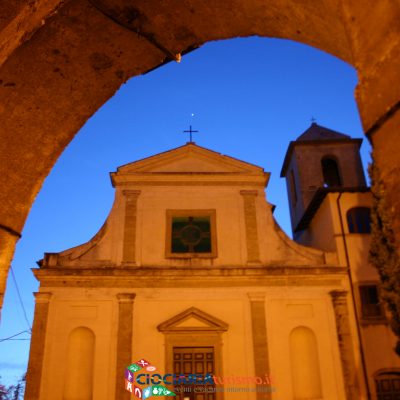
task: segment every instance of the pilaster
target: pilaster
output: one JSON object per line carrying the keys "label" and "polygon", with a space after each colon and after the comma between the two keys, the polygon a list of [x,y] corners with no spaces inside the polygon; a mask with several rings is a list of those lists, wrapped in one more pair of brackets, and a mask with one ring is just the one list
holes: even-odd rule
{"label": "pilaster", "polygon": [[241,190],[240,193],[242,195],[244,204],[245,231],[246,235],[247,259],[247,263],[260,263],[259,247],[258,234],[257,223],[256,208],[255,199],[258,194],[258,190]]}
{"label": "pilaster", "polygon": [[47,327],[49,303],[53,293],[48,292],[39,292],[34,293],[36,301],[31,343],[29,361],[27,373],[25,396],[25,400],[40,400],[40,391],[42,376],[43,364]]}
{"label": "pilaster", "polygon": [[137,209],[137,199],[141,192],[140,190],[124,190],[123,193],[126,199],[125,208],[124,232],[123,247],[123,262],[128,263],[135,264],[136,260],[136,231]]}
{"label": "pilaster", "polygon": [[[261,292],[256,292],[254,293],[248,293],[250,304],[251,316],[253,345],[254,363],[255,376],[260,377],[265,381],[265,377],[270,375],[268,349],[268,344],[265,314],[265,294]],[[267,400],[271,399],[271,392],[256,391],[256,400]]]}
{"label": "pilaster", "polygon": [[347,400],[358,399],[360,395],[360,390],[357,375],[350,328],[349,315],[347,301],[347,291],[341,290],[335,290],[330,292],[335,316],[338,342],[343,374],[343,381],[345,386],[346,398]]}
{"label": "pilaster", "polygon": [[133,305],[136,294],[132,293],[117,293],[118,305],[118,329],[117,333],[116,374],[115,399],[118,400],[130,400],[130,393],[124,389],[124,369],[133,362],[132,357],[133,327]]}

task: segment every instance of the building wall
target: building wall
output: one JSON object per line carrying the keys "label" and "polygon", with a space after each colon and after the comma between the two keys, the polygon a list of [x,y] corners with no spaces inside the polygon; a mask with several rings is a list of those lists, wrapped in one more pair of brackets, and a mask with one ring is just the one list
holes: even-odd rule
{"label": "building wall", "polygon": [[[166,370],[165,335],[156,329],[159,324],[191,307],[196,307],[226,322],[229,326],[228,330],[221,334],[222,344],[222,377],[251,377],[255,376],[249,293],[265,293],[265,316],[267,323],[267,338],[269,353],[269,372],[274,390],[272,399],[293,399],[292,370],[289,343],[290,334],[296,327],[306,327],[312,330],[316,337],[323,396],[325,400],[336,400],[344,397],[339,350],[337,344],[337,336],[328,287],[319,286],[311,288],[278,287],[272,288],[249,287],[237,288],[189,288],[151,289],[135,288],[133,335],[133,361],[143,358],[151,361],[161,373],[172,373]],[[123,386],[123,370],[116,376],[115,361],[117,313],[116,289],[75,289],[47,288],[54,293],[49,315],[45,360],[46,367],[43,378],[41,400],[61,400],[65,383],[65,361],[69,333],[79,326],[88,327],[94,332],[96,340],[93,399],[114,399],[115,379],[119,379]],[[225,399],[257,399],[253,391],[236,393],[225,393]],[[244,387],[227,383],[227,387]],[[256,387],[251,384],[243,386],[249,389]]]}
{"label": "building wall", "polygon": [[[344,235],[347,247],[358,317],[360,322],[360,326],[371,391],[375,396],[375,384],[373,376],[378,370],[400,368],[400,362],[393,349],[396,343],[396,338],[389,327],[387,318],[376,320],[367,319],[362,317],[361,300],[359,290],[359,286],[363,284],[379,284],[379,278],[378,271],[368,262],[370,239],[370,235],[363,233],[350,233],[346,217],[347,211],[354,207],[371,207],[372,197],[371,192],[365,193],[343,193],[340,199],[340,205],[344,229]],[[307,245],[313,246],[326,251],[332,251],[336,249],[341,265],[347,265],[345,250],[337,204],[338,193],[329,193],[319,208],[304,236],[308,236]]]}
{"label": "building wall", "polygon": [[115,352],[117,317],[116,301],[102,290],[83,290],[79,293],[75,290],[64,290],[56,288],[52,290],[53,300],[50,304],[45,347],[44,352],[43,371],[40,400],[60,400],[64,398],[67,353],[69,336],[74,329],[81,327],[89,328],[95,334],[95,353],[93,399],[106,400],[114,397],[115,368],[116,356]]}
{"label": "building wall", "polygon": [[337,248],[336,241],[331,239],[335,236],[334,232],[336,227],[332,213],[332,207],[335,205],[331,202],[334,201],[333,197],[328,197],[320,206],[317,212],[314,216],[308,228],[308,229],[301,231],[296,235],[297,241],[303,245],[310,246],[326,251],[332,252],[336,252]]}

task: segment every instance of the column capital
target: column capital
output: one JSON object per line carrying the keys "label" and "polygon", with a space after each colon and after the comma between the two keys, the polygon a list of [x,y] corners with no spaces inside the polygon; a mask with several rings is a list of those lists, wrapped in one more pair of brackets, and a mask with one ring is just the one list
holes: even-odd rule
{"label": "column capital", "polygon": [[266,296],[264,292],[248,292],[247,295],[250,301],[254,302],[255,301],[265,302],[264,301]]}
{"label": "column capital", "polygon": [[136,295],[135,293],[118,293],[117,296],[117,298],[120,303],[125,302],[131,302],[133,303],[135,299]]}
{"label": "column capital", "polygon": [[258,190],[240,190],[240,194],[243,196],[254,196],[254,197],[258,196]]}
{"label": "column capital", "polygon": [[141,194],[141,190],[122,190],[123,195],[127,197],[136,197],[140,195]]}
{"label": "column capital", "polygon": [[48,303],[50,300],[53,294],[50,292],[34,292],[35,299],[36,303]]}
{"label": "column capital", "polygon": [[344,290],[333,290],[329,292],[329,293],[333,301],[335,301],[346,300],[348,291]]}

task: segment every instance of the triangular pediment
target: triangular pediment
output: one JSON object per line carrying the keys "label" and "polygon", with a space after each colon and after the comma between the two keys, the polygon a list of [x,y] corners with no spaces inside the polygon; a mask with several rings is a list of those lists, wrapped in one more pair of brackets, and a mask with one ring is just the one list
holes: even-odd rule
{"label": "triangular pediment", "polygon": [[217,318],[195,307],[194,306],[158,325],[157,329],[161,332],[165,333],[170,332],[197,331],[203,331],[208,332],[213,331],[220,332],[228,330],[228,324]]}
{"label": "triangular pediment", "polygon": [[200,319],[193,316],[191,316],[187,319],[182,321],[175,325],[175,327],[180,328],[182,327],[186,328],[191,327],[196,327],[209,328],[210,326],[208,323],[203,320]]}
{"label": "triangular pediment", "polygon": [[213,151],[199,146],[193,143],[188,143],[186,145],[122,166],[118,168],[118,174],[130,174],[151,173],[155,174],[162,173],[235,173],[259,174],[264,172],[262,168],[254,165]]}

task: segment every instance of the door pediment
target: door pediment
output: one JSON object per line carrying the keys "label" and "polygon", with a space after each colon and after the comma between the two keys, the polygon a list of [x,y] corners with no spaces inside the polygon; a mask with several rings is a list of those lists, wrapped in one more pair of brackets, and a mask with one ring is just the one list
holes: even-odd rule
{"label": "door pediment", "polygon": [[195,307],[192,307],[158,325],[157,328],[160,332],[167,333],[173,333],[193,331],[212,332],[223,332],[228,330],[228,324],[221,320]]}

